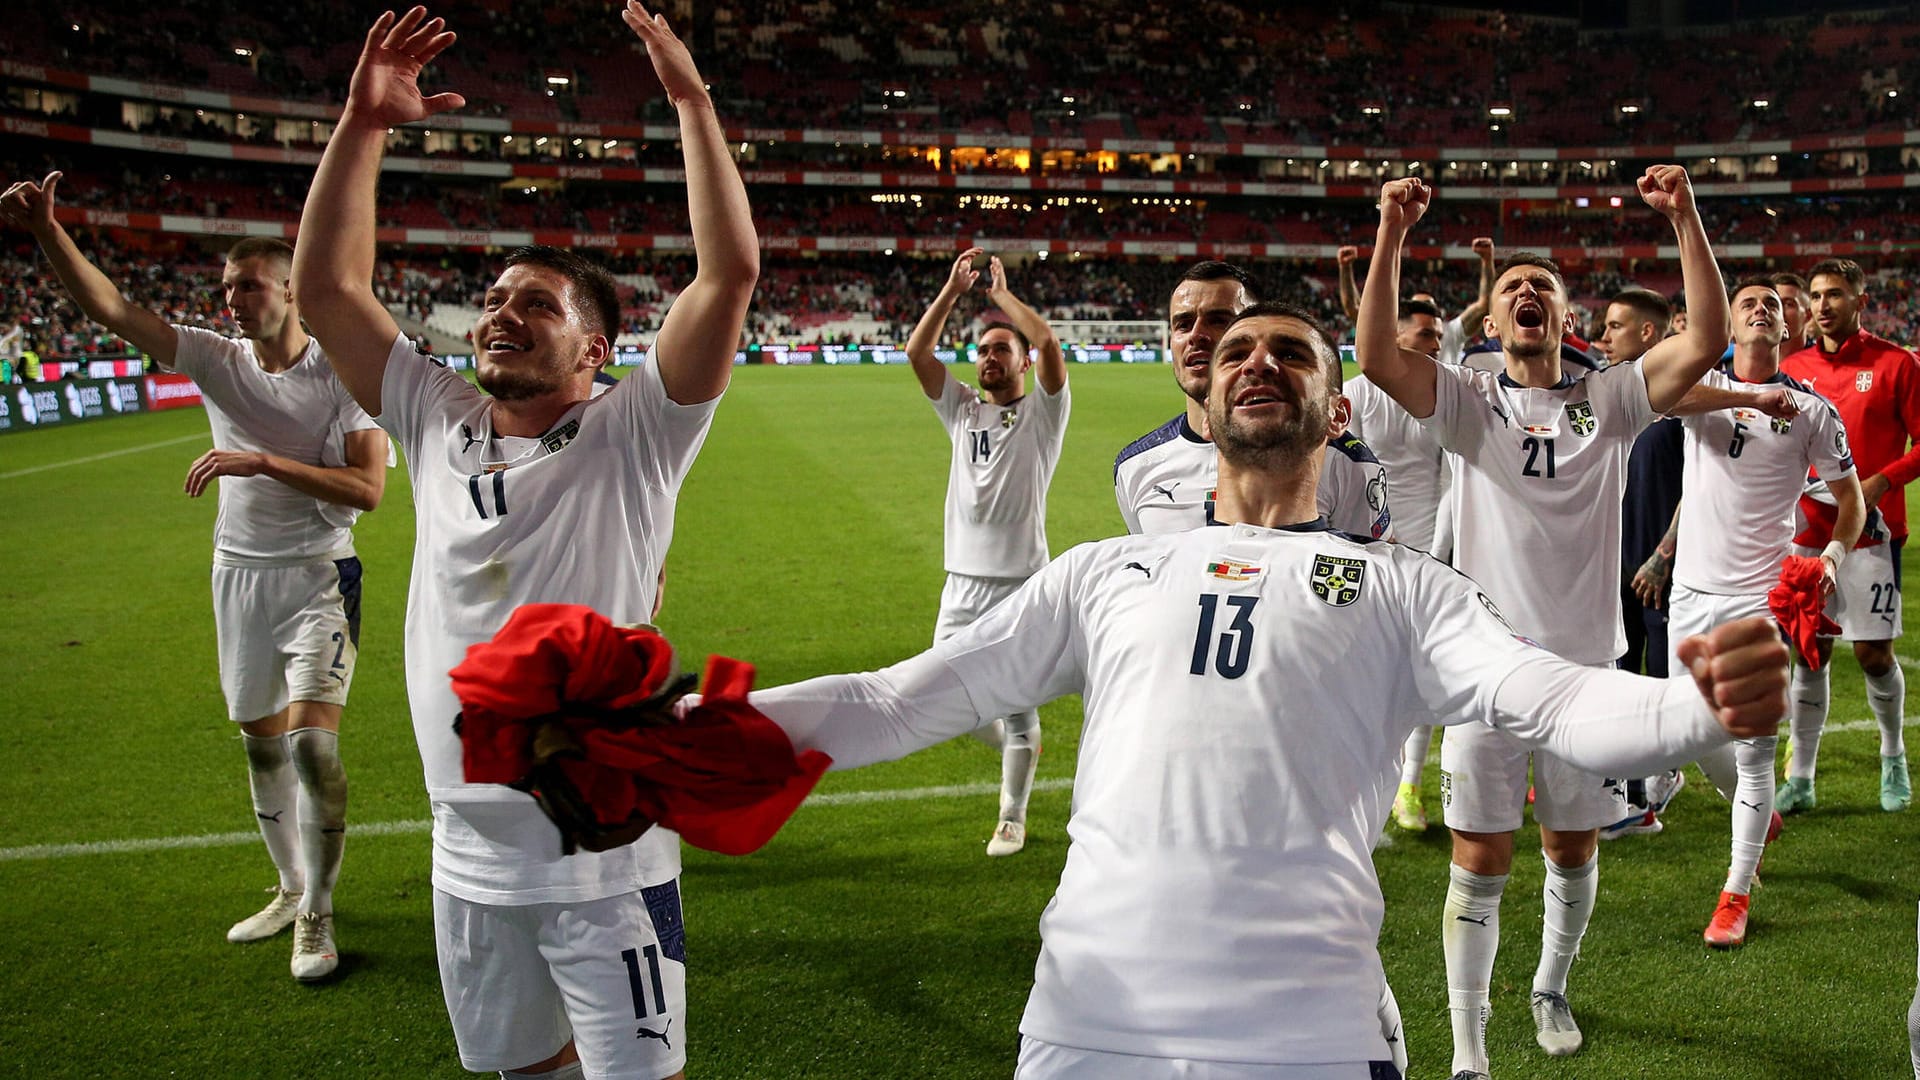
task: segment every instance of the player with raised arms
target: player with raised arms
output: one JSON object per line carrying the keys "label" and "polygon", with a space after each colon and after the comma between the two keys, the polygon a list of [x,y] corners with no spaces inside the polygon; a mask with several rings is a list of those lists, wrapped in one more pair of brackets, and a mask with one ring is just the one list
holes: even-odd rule
{"label": "player with raised arms", "polygon": [[[1724,292],[1686,172],[1678,166],[1656,165],[1637,181],[1643,200],[1670,220],[1677,236],[1693,328],[1654,347],[1639,361],[1577,376],[1562,368],[1561,342],[1573,323],[1564,281],[1552,262],[1526,252],[1510,257],[1497,278],[1485,330],[1503,346],[1505,370],[1497,374],[1446,365],[1395,342],[1400,261],[1408,233],[1426,210],[1433,191],[1418,178],[1391,181],[1382,188],[1380,222],[1356,331],[1358,360],[1367,378],[1435,432],[1454,459],[1455,565],[1481,583],[1521,633],[1577,664],[1610,667],[1624,650],[1617,565],[1622,488],[1628,451],[1640,430],[1681,401],[1724,351],[1728,319]],[[1470,725],[1449,733],[1442,746],[1443,814],[1453,834],[1453,859],[1443,926],[1456,1078],[1484,1077],[1489,1071],[1484,1038],[1500,906],[1526,801],[1530,759],[1545,873],[1542,945],[1530,1000],[1539,1045],[1553,1056],[1574,1053],[1584,1041],[1566,998],[1567,976],[1597,896],[1597,830],[1621,816],[1620,785],[1603,776],[1529,747],[1496,729]]]}
{"label": "player with raised arms", "polygon": [[1398,1080],[1376,1012],[1385,982],[1377,945],[1384,903],[1371,857],[1406,736],[1417,722],[1494,728],[1594,770],[1639,773],[1775,727],[1785,709],[1786,651],[1765,619],[1732,623],[1680,646],[1694,678],[1665,681],[1569,663],[1517,636],[1472,580],[1412,548],[1332,531],[1314,502],[1340,372],[1337,346],[1306,310],[1264,303],[1243,311],[1212,349],[1207,418],[1220,452],[1215,527],[1086,543],[1061,556],[976,622],[921,655],[874,673],[821,678],[754,694],[751,701],[790,733],[796,748],[826,751],[839,769],[898,757],[972,729],[979,720],[1080,692],[1086,702],[1065,869],[1040,926],[1042,946],[1025,1014],[1016,1077],[1056,1080],[1162,1080],[1169,1075],[1266,1077],[1270,1080]]}
{"label": "player with raised arms", "polygon": [[279,877],[266,906],[226,931],[232,943],[261,941],[294,926],[291,974],[302,982],[325,979],[339,967],[332,899],[343,859],[348,785],[339,750],[339,732],[358,653],[362,573],[350,530],[360,512],[375,509],[383,496],[389,447],[386,438],[336,378],[319,346],[304,330],[289,279],[295,253],[280,239],[248,238],[229,249],[220,284],[241,338],[168,322],[131,302],[81,251],[53,216],[59,171],[39,183],[17,181],[0,198],[0,218],[31,231],[82,312],[151,357],[159,367],[191,376],[206,402],[214,446],[191,465],[184,483],[187,494],[197,498],[219,478],[211,576],[220,678],[230,717],[241,728],[254,814]]}
{"label": "player with raised arms", "polygon": [[695,277],[673,303],[644,364],[608,392],[593,397],[594,377],[608,361],[620,323],[619,297],[606,270],[569,252],[538,248],[516,251],[488,290],[473,332],[480,388],[416,352],[373,293],[377,180],[387,129],[461,106],[457,93],[422,97],[417,76],[455,37],[422,8],[381,16],[367,35],[345,107],[308,195],[294,280],[302,308],[347,387],[406,451],[419,519],[407,613],[407,685],[433,816],[433,909],[442,985],[463,1067],[507,1075],[664,1077],[681,1075],[686,1057],[686,975],[677,835],[656,826],[631,845],[562,857],[561,836],[530,796],[504,786],[466,784],[453,723],[459,708],[447,675],[471,645],[490,639],[520,604],[583,603],[618,623],[646,622],[654,608],[660,568],[672,537],[676,499],[730,378],[735,347],[758,272],[758,247],[745,192],[701,75],[666,20],[629,1],[620,16],[643,44],[679,120],[697,265]]}

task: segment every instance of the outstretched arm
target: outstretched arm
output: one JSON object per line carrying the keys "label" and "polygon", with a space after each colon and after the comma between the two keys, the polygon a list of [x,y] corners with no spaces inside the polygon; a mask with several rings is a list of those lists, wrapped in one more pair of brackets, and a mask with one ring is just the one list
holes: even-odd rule
{"label": "outstretched arm", "polygon": [[1424,214],[1433,192],[1417,177],[1391,181],[1383,186],[1380,202],[1380,223],[1367,279],[1361,295],[1355,331],[1356,355],[1362,373],[1416,419],[1431,416],[1435,408],[1436,361],[1422,354],[1400,348],[1396,342],[1400,265],[1405,239],[1413,224]]}
{"label": "outstretched arm", "polygon": [[1035,310],[1012,294],[1007,284],[1002,261],[996,256],[990,259],[990,276],[989,297],[1008,317],[1013,324],[1027,339],[1037,353],[1035,368],[1037,381],[1048,395],[1059,394],[1067,380],[1067,369],[1062,347],[1047,320]]}
{"label": "outstretched arm", "polygon": [[1688,317],[1688,329],[1655,345],[1642,359],[1649,400],[1656,412],[1671,410],[1724,353],[1730,334],[1730,316],[1724,285],[1701,220],[1686,171],[1678,165],[1654,165],[1637,182],[1642,198],[1671,221],[1678,241]]}
{"label": "outstretched arm", "polygon": [[165,369],[172,369],[177,343],[175,330],[155,313],[128,302],[114,283],[82,254],[71,237],[54,218],[55,190],[63,174],[54,170],[40,184],[19,180],[0,195],[0,220],[30,230],[48,258],[55,273],[83,313],[150,356]]}
{"label": "outstretched arm", "polygon": [[1495,248],[1493,240],[1488,237],[1477,237],[1472,240],[1472,249],[1480,260],[1479,290],[1475,301],[1460,313],[1459,321],[1466,330],[1469,339],[1482,323],[1490,308],[1492,293],[1496,279]]}
{"label": "outstretched arm", "polygon": [[909,360],[926,396],[931,400],[939,401],[948,377],[946,371],[934,354],[939,336],[960,296],[969,290],[979,278],[979,271],[972,269],[973,260],[984,251],[977,247],[964,250],[953,264],[950,274],[941,291],[916,325],[905,347]]}
{"label": "outstretched arm", "polygon": [[416,83],[421,69],[456,39],[439,18],[427,19],[424,7],[415,7],[396,20],[391,11],[382,15],[370,30],[351,81],[348,103],[327,145],[303,209],[292,274],[295,297],[308,328],[321,345],[340,380],[370,416],[381,414],[381,390],[388,357],[400,329],[374,293],[377,182],[387,129],[465,105],[462,96],[451,92],[423,98]]}
{"label": "outstretched arm", "polygon": [[717,398],[728,384],[747,309],[759,274],[759,248],[744,185],[732,159],[705,84],[686,47],[668,26],[665,16],[650,14],[638,0],[628,0],[620,16],[645,45],[656,74],[678,116],[686,171],[689,209],[696,259],[696,277],[674,301],[655,340],[653,353],[667,396],[683,406]]}
{"label": "outstretched arm", "polygon": [[183,488],[187,495],[198,499],[217,476],[267,476],[314,498],[363,511],[375,510],[384,492],[388,438],[381,429],[366,429],[348,433],[345,442],[346,465],[333,467],[312,465],[264,452],[213,449],[202,455],[189,469]]}

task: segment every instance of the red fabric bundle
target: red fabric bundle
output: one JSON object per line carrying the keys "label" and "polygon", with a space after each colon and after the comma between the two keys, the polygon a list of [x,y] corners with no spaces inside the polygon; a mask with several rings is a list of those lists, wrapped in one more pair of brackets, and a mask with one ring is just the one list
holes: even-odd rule
{"label": "red fabric bundle", "polygon": [[683,716],[675,716],[675,702],[692,687],[691,675],[674,679],[672,649],[653,629],[618,627],[591,609],[575,605],[533,604],[520,607],[490,642],[474,646],[450,677],[464,709],[456,722],[468,782],[505,784],[530,792],[562,831],[564,850],[604,850],[634,841],[656,822],[679,833],[693,845],[725,854],[748,854],[766,843],[805,798],[832,760],[816,750],[797,755],[784,732],[746,702],[754,668],[743,662],[715,656],[708,663],[704,700]]}
{"label": "red fabric bundle", "polygon": [[1810,667],[1818,669],[1820,662],[1817,638],[1837,636],[1841,627],[1824,613],[1826,599],[1821,586],[1824,569],[1822,559],[1787,555],[1781,571],[1780,583],[1769,590],[1768,600],[1770,611],[1800,655]]}

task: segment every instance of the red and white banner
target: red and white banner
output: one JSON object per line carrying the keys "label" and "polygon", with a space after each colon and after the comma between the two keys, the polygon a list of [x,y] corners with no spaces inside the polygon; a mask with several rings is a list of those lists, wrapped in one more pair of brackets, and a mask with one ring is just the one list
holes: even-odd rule
{"label": "red and white banner", "polygon": [[154,411],[203,405],[203,400],[197,385],[186,375],[175,373],[160,373],[142,377],[147,409]]}

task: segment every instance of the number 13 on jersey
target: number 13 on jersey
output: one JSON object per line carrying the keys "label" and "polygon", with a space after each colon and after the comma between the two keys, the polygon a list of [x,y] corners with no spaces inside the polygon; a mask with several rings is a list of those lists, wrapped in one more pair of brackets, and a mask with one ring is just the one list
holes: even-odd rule
{"label": "number 13 on jersey", "polygon": [[1250,616],[1259,600],[1259,596],[1247,595],[1225,596],[1229,619],[1227,626],[1216,635],[1215,628],[1219,604],[1223,596],[1203,592],[1198,599],[1200,611],[1190,673],[1203,676],[1209,674],[1209,667],[1222,678],[1237,679],[1244,675],[1249,665],[1254,627]]}

